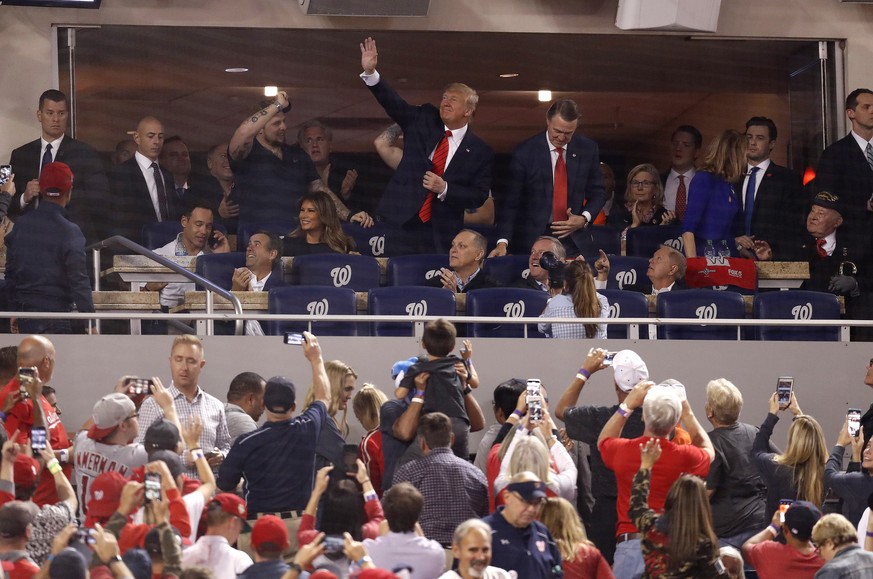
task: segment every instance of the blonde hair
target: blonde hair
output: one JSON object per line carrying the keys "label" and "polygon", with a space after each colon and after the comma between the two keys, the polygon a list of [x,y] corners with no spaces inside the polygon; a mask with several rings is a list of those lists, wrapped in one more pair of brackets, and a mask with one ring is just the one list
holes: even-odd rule
{"label": "blonde hair", "polygon": [[857,531],[851,522],[842,515],[837,513],[831,513],[823,516],[814,526],[812,530],[812,540],[815,544],[820,546],[824,541],[831,541],[835,549],[848,544],[857,543]]}
{"label": "blonde hair", "polygon": [[624,200],[627,207],[632,208],[634,201],[633,188],[631,183],[639,173],[648,173],[654,182],[654,188],[652,200],[653,206],[660,206],[664,204],[665,198],[663,185],[657,168],[653,164],[646,163],[638,165],[631,169],[628,175]]}
{"label": "blonde hair", "polygon": [[824,435],[818,422],[809,415],[800,415],[795,418],[788,431],[788,446],[784,453],[775,456],[774,461],[793,470],[792,477],[797,499],[808,501],[821,508],[824,497],[825,486],[823,478],[824,474],[824,467],[828,458],[828,451]]}
{"label": "blonde hair", "polygon": [[710,142],[703,160],[700,170],[712,173],[731,183],[737,183],[745,172],[746,164],[747,138],[736,130],[727,130]]}
{"label": "blonde hair", "polygon": [[205,352],[202,342],[197,336],[189,334],[184,334],[176,337],[173,341],[171,348],[171,354],[178,345],[190,345],[199,348],[202,358]]}
{"label": "blonde hair", "polygon": [[381,406],[388,400],[387,396],[375,386],[369,383],[365,383],[355,395],[352,402],[353,411],[356,417],[367,432],[371,432],[379,427]]}
{"label": "blonde hair", "polygon": [[721,424],[728,425],[735,423],[738,419],[743,405],[743,399],[742,394],[738,388],[729,381],[723,378],[719,378],[711,381],[707,385],[706,391],[707,399],[707,404],[712,413],[715,420]]}
{"label": "blonde hair", "polygon": [[564,498],[558,497],[548,497],[545,502],[539,518],[552,534],[564,561],[574,561],[578,553],[579,545],[592,546],[593,544],[588,538],[580,518],[574,506]]}
{"label": "blonde hair", "polygon": [[515,445],[509,464],[509,472],[510,476],[526,471],[535,474],[542,481],[547,483],[551,480],[550,457],[547,444],[539,431],[531,431],[530,436],[522,436]]}
{"label": "blonde hair", "polygon": [[[330,388],[330,401],[328,407],[328,414],[336,420],[336,416],[339,409],[339,404],[343,393],[345,378],[352,375],[356,380],[358,376],[352,368],[343,362],[338,360],[332,360],[325,363],[324,366],[328,377]],[[347,415],[348,407],[346,407],[340,420],[336,422],[343,436],[347,436],[349,432],[349,427],[347,423]],[[304,403],[304,407],[309,407],[315,400],[314,388],[310,387]]]}

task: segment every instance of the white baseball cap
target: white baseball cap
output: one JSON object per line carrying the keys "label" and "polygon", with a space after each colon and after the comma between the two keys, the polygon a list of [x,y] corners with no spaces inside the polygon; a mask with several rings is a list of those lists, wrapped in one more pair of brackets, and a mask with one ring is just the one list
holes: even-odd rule
{"label": "white baseball cap", "polygon": [[641,381],[648,380],[649,376],[648,370],[646,364],[638,354],[631,350],[620,350],[614,357],[612,366],[614,373],[614,380],[617,386],[624,392],[628,392]]}

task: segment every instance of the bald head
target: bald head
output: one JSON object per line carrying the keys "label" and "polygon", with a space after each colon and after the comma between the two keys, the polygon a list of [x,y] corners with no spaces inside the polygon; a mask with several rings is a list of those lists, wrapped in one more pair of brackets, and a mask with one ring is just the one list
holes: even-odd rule
{"label": "bald head", "polygon": [[158,119],[148,116],[140,120],[133,138],[137,146],[137,151],[152,161],[157,161],[163,146],[164,138],[164,131],[162,123]]}
{"label": "bald head", "polygon": [[29,367],[36,366],[39,372],[40,378],[44,383],[48,383],[51,379],[54,367],[55,355],[55,349],[51,341],[43,336],[37,335],[31,335],[24,338],[20,343],[18,347],[18,363],[19,367]]}

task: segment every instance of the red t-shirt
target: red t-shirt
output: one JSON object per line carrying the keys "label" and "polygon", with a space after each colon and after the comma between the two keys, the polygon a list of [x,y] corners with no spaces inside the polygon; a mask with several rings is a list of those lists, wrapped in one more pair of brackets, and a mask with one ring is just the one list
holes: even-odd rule
{"label": "red t-shirt", "polygon": [[794,579],[812,579],[818,570],[824,565],[825,561],[813,551],[809,554],[804,554],[787,545],[771,540],[756,544],[743,553],[747,560],[756,570],[760,579],[768,579],[772,578],[781,579],[789,578]]}
{"label": "red t-shirt", "polygon": [[25,558],[26,559],[19,559],[13,563],[13,569],[9,573],[9,579],[29,579],[35,575],[39,570],[39,566],[33,562]]}
{"label": "red t-shirt", "polygon": [[[667,494],[674,481],[682,474],[693,474],[705,479],[710,469],[710,458],[707,452],[699,447],[688,445],[678,445],[665,439],[660,439],[662,454],[652,469],[650,492],[648,500],[649,506],[656,511],[662,511]],[[630,496],[633,478],[640,466],[640,445],[648,441],[651,437],[643,436],[634,439],[608,438],[600,442],[599,449],[605,465],[615,473],[618,493],[617,504],[618,521],[615,535],[638,532],[628,515]]]}
{"label": "red t-shirt", "polygon": [[[28,444],[30,437],[30,432],[34,419],[33,403],[29,398],[16,404],[7,415],[5,427],[10,439],[17,429],[19,433],[17,440],[19,444]],[[47,428],[47,437],[53,450],[67,449],[71,446],[66,432],[56,412],[49,402],[42,395],[40,397]],[[54,479],[47,469],[43,469],[37,489],[33,497],[33,502],[40,506],[57,503],[59,499],[57,495]],[[0,408],[5,404],[7,396],[19,389],[19,383],[17,375],[0,391]],[[72,465],[68,463],[63,465],[65,475],[70,479],[72,472]]]}

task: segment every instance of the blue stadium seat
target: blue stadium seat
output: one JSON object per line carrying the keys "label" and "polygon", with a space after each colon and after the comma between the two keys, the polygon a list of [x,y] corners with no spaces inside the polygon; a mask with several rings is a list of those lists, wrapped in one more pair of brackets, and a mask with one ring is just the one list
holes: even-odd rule
{"label": "blue stadium seat", "polygon": [[489,258],[485,260],[483,267],[483,273],[493,278],[502,286],[507,286],[519,279],[529,270],[529,264],[530,256],[526,254],[522,255],[509,255],[498,257]]}
{"label": "blue stadium seat", "polygon": [[274,233],[279,236],[283,237],[298,227],[297,219],[292,220],[278,220],[266,222],[257,222],[241,223],[238,225],[237,246],[237,251],[245,252],[250,236],[258,231],[262,230]]}
{"label": "blue stadium seat", "polygon": [[[753,302],[753,318],[758,319],[792,319],[797,320],[840,319],[840,306],[836,296],[829,293],[798,290],[774,291],[757,294]],[[755,328],[756,339],[771,341],[839,341],[840,331],[839,326],[770,326],[762,325]]]}
{"label": "blue stadium seat", "polygon": [[[487,288],[469,291],[466,295],[466,316],[516,317],[535,317],[540,315],[545,308],[548,297],[546,292],[531,289],[517,288]],[[468,323],[467,333],[472,337],[524,337],[524,324],[508,324]],[[528,324],[528,337],[544,337],[537,331],[536,324]]]}
{"label": "blue stadium seat", "polygon": [[410,286],[424,286],[428,284],[430,279],[442,268],[448,268],[448,254],[420,254],[399,256],[390,258],[387,265],[387,286]]}
{"label": "blue stadium seat", "polygon": [[[309,314],[314,321],[318,316],[331,315],[355,315],[357,311],[356,295],[353,290],[346,288],[320,286],[286,286],[275,288],[269,291],[268,306],[270,314]],[[312,332],[316,335],[357,335],[357,324],[352,322],[312,321]],[[301,332],[309,328],[307,321],[299,322],[269,321],[265,330],[270,335],[281,335],[286,332]]]}
{"label": "blue stadium seat", "polygon": [[[456,312],[456,302],[454,293],[445,289],[415,286],[394,286],[371,289],[368,296],[368,313],[374,315],[444,316],[453,316]],[[414,332],[413,322],[371,322],[371,336],[412,336]]]}
{"label": "blue stadium seat", "polygon": [[363,228],[357,223],[343,223],[342,227],[346,234],[352,237],[355,241],[356,249],[360,254],[373,257],[385,257],[387,244],[386,239],[387,228],[381,224],[376,224],[370,228]]}
{"label": "blue stadium seat", "polygon": [[[693,289],[666,292],[658,294],[656,303],[657,317],[664,318],[733,319],[742,319],[746,316],[743,298],[739,293],[706,289]],[[658,339],[734,340],[738,339],[737,326],[711,325],[675,325],[665,324],[658,327],[657,333]]]}
{"label": "blue stadium seat", "polygon": [[[196,258],[195,273],[209,280],[223,288],[229,290],[232,284],[233,269],[245,266],[245,254],[240,252],[231,252],[229,253],[220,253],[203,255]],[[202,292],[205,288],[198,285],[197,289]]]}
{"label": "blue stadium seat", "polygon": [[293,283],[297,285],[315,285],[347,288],[356,291],[365,291],[379,286],[381,273],[376,259],[369,256],[340,254],[319,254],[297,256],[293,258],[291,273]]}
{"label": "blue stadium seat", "polygon": [[608,226],[591,226],[583,229],[579,230],[571,235],[571,239],[578,249],[579,254],[584,256],[597,255],[601,249],[606,253],[620,255],[621,253],[621,235],[619,230]]}
{"label": "blue stadium seat", "polygon": [[[613,255],[609,255],[610,267],[610,271],[608,275],[607,288],[621,290],[637,284],[651,285],[647,277],[647,273],[649,262],[648,258]],[[593,271],[593,262],[589,262],[592,266]]]}
{"label": "blue stadium seat", "polygon": [[684,245],[681,238],[682,232],[681,226],[674,226],[647,226],[628,229],[626,239],[626,255],[650,258],[659,247],[664,244],[670,245],[680,251],[684,251]]}
{"label": "blue stadium seat", "polygon": [[[173,221],[153,222],[144,226],[142,232],[142,245],[150,249],[160,248],[176,238],[178,234],[182,231],[182,225],[180,220]],[[214,224],[213,228],[227,235],[226,229],[222,225]]]}
{"label": "blue stadium seat", "polygon": [[[597,291],[608,299],[610,305],[609,310],[609,318],[648,318],[648,302],[645,294],[636,291],[603,289]],[[607,328],[607,338],[614,339],[629,339],[629,325],[611,324]],[[648,337],[648,327],[645,323],[639,326],[639,338],[644,339]]]}

